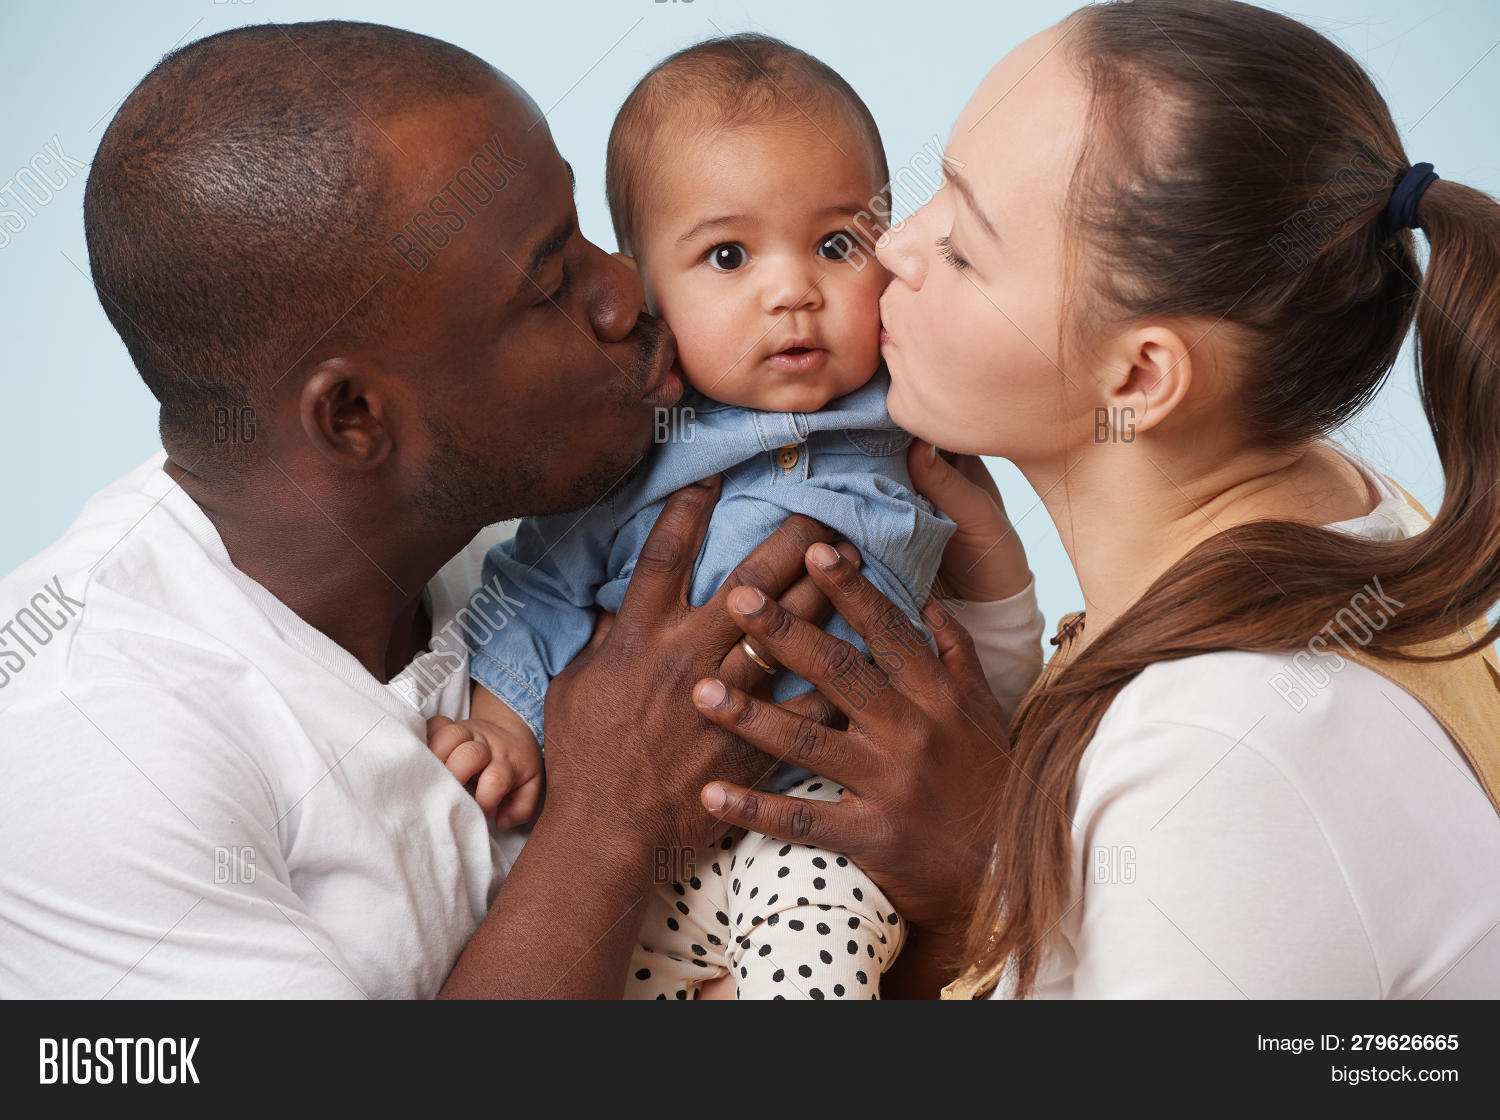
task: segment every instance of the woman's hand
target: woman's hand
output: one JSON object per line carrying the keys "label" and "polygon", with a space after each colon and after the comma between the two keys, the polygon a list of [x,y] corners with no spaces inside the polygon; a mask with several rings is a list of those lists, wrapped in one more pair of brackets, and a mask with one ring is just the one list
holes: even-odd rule
{"label": "woman's hand", "polygon": [[933,596],[973,602],[987,602],[1011,597],[1025,589],[1031,578],[1023,546],[1006,514],[997,486],[979,456],[937,453],[931,444],[916,438],[908,451],[908,468],[916,489],[956,522],[957,530],[946,548]]}
{"label": "woman's hand", "polygon": [[866,642],[872,657],[797,618],[753,587],[736,588],[726,599],[731,615],[755,647],[813,684],[826,702],[847,718],[847,730],[754,697],[729,682],[714,677],[699,682],[693,696],[703,717],[778,760],[805,767],[845,788],[839,803],[811,801],[754,790],[728,780],[711,783],[703,791],[703,804],[728,822],[785,840],[815,844],[848,855],[881,886],[909,922],[941,934],[956,934],[967,926],[973,898],[995,843],[993,812],[998,788],[1011,769],[1005,716],[988,687],[968,634],[935,602],[923,609],[939,650],[935,656],[907,617],[832,547],[814,543],[805,554],[811,579]]}

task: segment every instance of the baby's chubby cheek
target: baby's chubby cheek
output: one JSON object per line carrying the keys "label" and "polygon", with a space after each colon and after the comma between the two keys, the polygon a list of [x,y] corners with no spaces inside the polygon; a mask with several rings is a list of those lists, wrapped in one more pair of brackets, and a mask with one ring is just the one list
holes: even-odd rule
{"label": "baby's chubby cheek", "polygon": [[704,395],[731,404],[745,403],[739,398],[752,379],[749,375],[754,356],[689,331],[681,332],[674,327],[678,345],[678,361],[687,382]]}

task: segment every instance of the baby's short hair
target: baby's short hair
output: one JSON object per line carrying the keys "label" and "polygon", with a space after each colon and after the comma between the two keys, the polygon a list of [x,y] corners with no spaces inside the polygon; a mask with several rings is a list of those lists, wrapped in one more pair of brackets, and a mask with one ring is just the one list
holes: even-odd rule
{"label": "baby's short hair", "polygon": [[685,116],[690,131],[701,134],[727,128],[791,118],[809,119],[807,113],[821,110],[842,113],[867,139],[877,174],[876,190],[883,193],[889,174],[883,146],[874,117],[857,93],[838,73],[813,56],[776,38],[755,32],[710,38],[672,54],[647,73],[626,99],[613,124],[607,147],[606,192],[620,251],[634,254],[646,209],[644,200],[652,181],[658,142],[669,123]]}

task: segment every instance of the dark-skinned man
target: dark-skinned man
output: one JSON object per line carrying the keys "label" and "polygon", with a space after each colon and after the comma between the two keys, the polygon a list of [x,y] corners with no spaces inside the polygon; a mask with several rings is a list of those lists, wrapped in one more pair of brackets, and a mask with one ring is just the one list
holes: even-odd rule
{"label": "dark-skinned man", "polygon": [[[689,609],[684,589],[720,483],[713,478],[674,496],[645,549],[618,619],[548,692],[547,805],[528,836],[490,831],[473,801],[424,747],[428,721],[464,716],[468,689],[461,609],[476,573],[475,533],[502,519],[585,508],[627,478],[650,451],[654,413],[678,394],[670,332],[644,312],[636,275],[581,236],[570,174],[534,101],[480,59],[444,42],[371,24],[327,23],[243,28],[190,44],[164,59],[120,106],[93,162],[84,205],[91,267],[100,302],[160,405],[163,452],[92,499],[67,535],[0,584],[3,614],[50,608],[57,630],[0,685],[0,773],[13,803],[2,827],[0,990],[6,995],[617,996],[658,856],[756,818],[762,831],[814,833],[860,859],[938,938],[957,929],[960,898],[985,858],[983,841],[921,860],[912,843],[984,812],[990,791],[969,762],[936,767],[937,724],[908,763],[844,758],[850,803],[813,817],[745,788],[772,763],[732,731],[758,673],[734,646],[744,630],[771,625],[759,644],[791,661],[821,656],[820,632],[784,620],[822,616],[830,591],[857,628],[888,608],[843,558],[830,573],[806,565],[804,553],[829,532],[796,518],[771,535],[706,607]],[[837,714],[814,692],[762,746],[780,755]],[[773,597],[756,622],[725,608],[731,587],[748,582]],[[970,689],[983,678],[957,626],[939,643]],[[694,709],[693,685],[721,679],[731,690],[717,717]],[[900,770],[927,766],[920,804]],[[979,771],[999,772],[980,746]]]}

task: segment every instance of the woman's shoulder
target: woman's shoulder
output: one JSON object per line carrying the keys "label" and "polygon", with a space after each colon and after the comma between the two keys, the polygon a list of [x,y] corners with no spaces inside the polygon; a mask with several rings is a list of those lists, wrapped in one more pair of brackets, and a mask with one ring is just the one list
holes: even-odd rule
{"label": "woman's shoulder", "polygon": [[[1120,691],[1080,762],[1069,808],[1078,841],[1087,926],[1097,932],[1113,926],[1112,895],[1123,912],[1146,895],[1175,922],[1199,925],[1193,936],[1239,986],[1259,996],[1304,984],[1334,994],[1420,995],[1437,984],[1474,983],[1500,995],[1500,950],[1475,954],[1447,980],[1441,979],[1500,915],[1500,903],[1474,888],[1500,866],[1500,820],[1444,729],[1412,695],[1361,665],[1328,655],[1310,657],[1297,696],[1275,678],[1297,667],[1291,655],[1224,651],[1153,665]],[[1129,851],[1144,890],[1124,890],[1095,880],[1090,853]],[[1142,905],[1124,925],[1150,934],[1161,915]],[[1350,974],[1335,977],[1320,942],[1335,946]],[[1308,973],[1293,969],[1287,955],[1318,964]],[[1165,953],[1180,935],[1164,924]],[[1088,957],[1087,930],[1074,943]]]}
{"label": "woman's shoulder", "polygon": [[1097,756],[1128,746],[1147,733],[1186,745],[1179,766],[1232,745],[1258,754],[1298,788],[1408,788],[1418,775],[1430,775],[1446,800],[1476,795],[1488,815],[1495,816],[1462,755],[1438,721],[1415,696],[1368,668],[1329,651],[1297,650],[1282,653],[1221,651],[1152,664],[1121,690],[1101,721],[1089,750]]}

